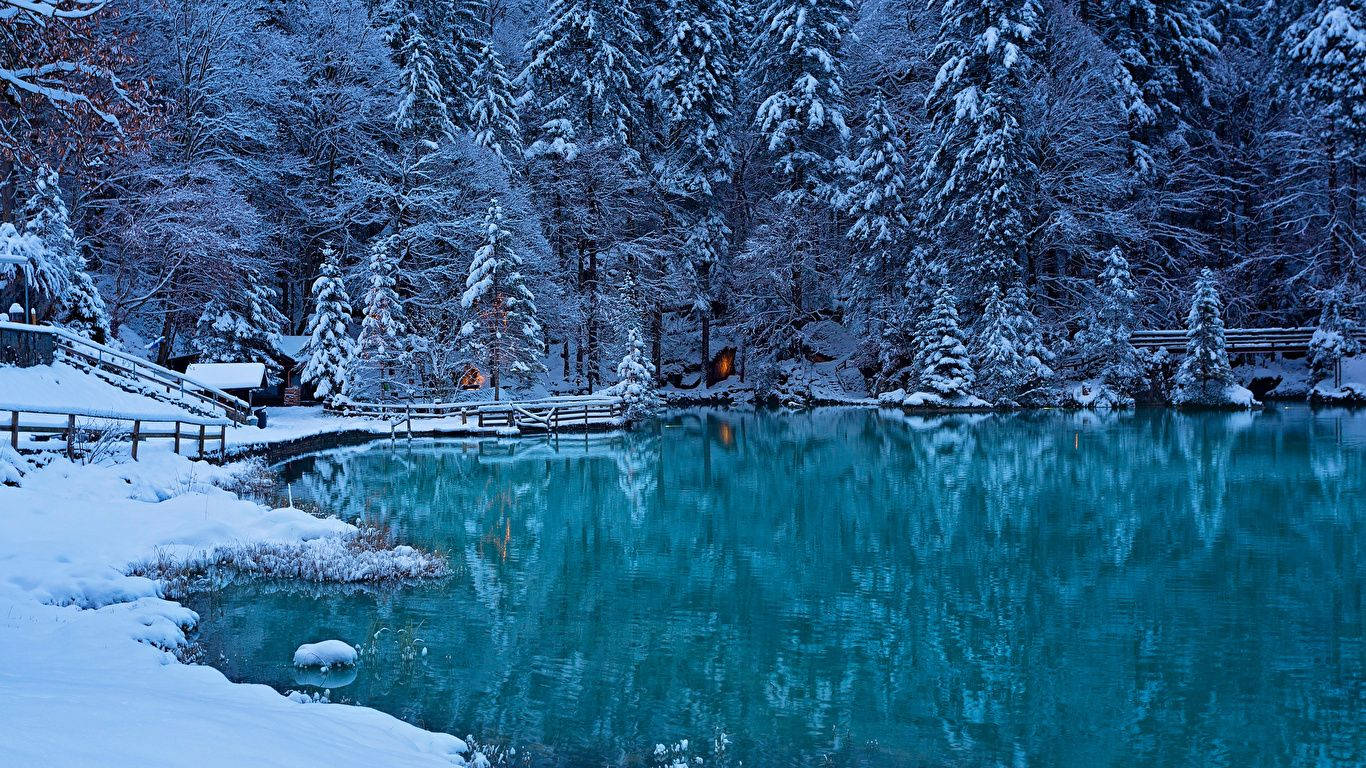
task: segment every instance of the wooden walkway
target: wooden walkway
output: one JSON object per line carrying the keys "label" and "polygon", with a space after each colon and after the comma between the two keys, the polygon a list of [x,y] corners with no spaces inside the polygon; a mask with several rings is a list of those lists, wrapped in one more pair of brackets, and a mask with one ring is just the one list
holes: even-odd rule
{"label": "wooden walkway", "polygon": [[619,398],[605,397],[560,397],[523,401],[489,401],[462,403],[352,403],[333,411],[341,415],[380,419],[389,422],[394,432],[414,432],[413,423],[436,419],[459,419],[461,424],[481,428],[512,428],[525,432],[558,432],[562,430],[588,431],[594,428],[617,425],[625,413],[625,406]]}
{"label": "wooden walkway", "polygon": [[[1312,327],[1293,328],[1230,328],[1225,331],[1228,352],[1232,354],[1255,354],[1278,353],[1305,354],[1308,350],[1310,341],[1316,329]],[[1130,342],[1137,348],[1154,350],[1164,349],[1172,353],[1184,353],[1187,342],[1187,331],[1183,329],[1133,331]],[[1356,337],[1366,347],[1366,332],[1359,332]]]}

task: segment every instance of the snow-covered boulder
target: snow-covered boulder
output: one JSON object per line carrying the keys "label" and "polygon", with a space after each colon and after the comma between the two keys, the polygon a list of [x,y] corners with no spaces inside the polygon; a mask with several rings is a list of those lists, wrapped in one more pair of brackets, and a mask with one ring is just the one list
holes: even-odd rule
{"label": "snow-covered boulder", "polygon": [[350,645],[340,640],[332,639],[314,643],[301,645],[294,654],[293,663],[295,667],[318,667],[324,669],[329,669],[336,666],[351,666],[356,663],[358,656],[357,651]]}
{"label": "snow-covered boulder", "polygon": [[1261,406],[1250,390],[1240,385],[1233,383],[1226,384],[1217,380],[1206,382],[1202,385],[1188,383],[1183,386],[1179,386],[1173,396],[1174,404],[1181,407],[1197,408],[1249,409]]}
{"label": "snow-covered boulder", "polygon": [[1355,382],[1346,382],[1338,387],[1333,387],[1330,382],[1321,382],[1310,391],[1308,398],[1311,403],[1337,405],[1359,405],[1366,404],[1366,385]]}

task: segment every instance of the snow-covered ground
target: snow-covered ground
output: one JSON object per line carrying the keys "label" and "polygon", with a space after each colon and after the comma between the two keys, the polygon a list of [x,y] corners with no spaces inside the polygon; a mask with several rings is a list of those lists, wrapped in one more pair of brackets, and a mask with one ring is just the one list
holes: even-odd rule
{"label": "snow-covered ground", "polygon": [[23,368],[0,365],[0,410],[36,410],[78,408],[91,415],[116,414],[130,418],[147,417],[159,419],[194,416],[192,412],[183,407],[119,388],[101,378],[63,363]]}
{"label": "snow-covered ground", "polygon": [[[242,467],[216,467],[172,455],[164,448],[147,450],[140,461],[90,467],[47,456],[45,466],[24,465],[18,486],[0,486],[0,510],[4,510],[4,534],[0,538],[0,719],[5,735],[0,741],[0,766],[242,766],[246,765],[413,766],[463,765],[471,755],[457,737],[426,732],[373,709],[308,701],[306,696],[287,697],[265,686],[234,684],[213,668],[178,662],[175,652],[186,644],[185,629],[198,621],[194,613],[163,597],[164,585],[149,577],[128,575],[157,565],[222,559],[229,554],[301,551],[312,543],[331,543],[328,558],[346,557],[342,544],[356,529],[336,519],[321,519],[294,509],[272,510],[222,489]],[[401,569],[423,556],[401,547],[400,551],[367,554],[371,562]]]}

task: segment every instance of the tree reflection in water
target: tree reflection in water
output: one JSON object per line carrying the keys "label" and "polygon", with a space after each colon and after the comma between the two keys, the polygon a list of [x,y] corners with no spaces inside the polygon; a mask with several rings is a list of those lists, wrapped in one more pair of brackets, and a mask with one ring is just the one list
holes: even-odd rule
{"label": "tree reflection in water", "polygon": [[[322,637],[362,640],[377,627],[421,626],[428,653],[403,669],[363,661],[355,681],[333,694],[436,728],[518,748],[530,763],[552,765],[655,764],[654,744],[684,739],[711,765],[916,765],[1360,766],[1364,760],[1363,519],[1366,515],[1366,416],[1293,407],[1258,414],[1054,413],[923,418],[838,408],[799,414],[687,411],[627,435],[531,442],[383,444],[297,460],[286,469],[297,492],[344,516],[384,521],[409,540],[443,549],[458,571],[448,582],[394,590],[318,589],[258,582],[236,582],[203,603],[205,646],[231,677],[295,687],[288,658],[297,643]],[[711,749],[722,731],[733,741],[719,762]]]}

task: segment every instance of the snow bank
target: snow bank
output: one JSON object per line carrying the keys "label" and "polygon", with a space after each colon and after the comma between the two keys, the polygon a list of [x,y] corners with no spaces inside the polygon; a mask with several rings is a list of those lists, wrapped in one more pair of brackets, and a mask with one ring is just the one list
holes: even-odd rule
{"label": "snow bank", "polygon": [[296,651],[293,658],[293,664],[297,667],[319,667],[326,669],[336,666],[354,666],[358,657],[357,651],[350,645],[340,640],[331,639],[315,643],[301,645]]}
{"label": "snow bank", "polygon": [[1202,408],[1250,409],[1261,406],[1250,390],[1238,384],[1223,384],[1216,381],[1200,386],[1190,386],[1174,395],[1174,404],[1182,407]]}
{"label": "snow bank", "polygon": [[908,393],[902,388],[878,396],[878,405],[937,411],[954,410],[986,410],[992,408],[992,404],[980,398],[971,395],[947,399],[935,393],[917,391]]}
{"label": "snow bank", "polygon": [[[296,509],[272,509],[241,499],[219,486],[237,483],[241,467],[213,467],[149,446],[138,463],[86,467],[46,455],[43,467],[25,463],[17,485],[0,485],[5,532],[0,538],[0,692],[0,720],[12,737],[0,749],[0,764],[60,766],[121,765],[156,766],[326,765],[339,767],[463,765],[476,758],[460,738],[421,730],[373,709],[325,703],[300,704],[266,686],[233,684],[213,668],[181,663],[175,653],[187,644],[186,630],[199,622],[194,612],[164,598],[165,583],[147,575],[127,575],[140,562],[182,563],[230,553],[308,551],[322,561],[348,541],[378,541],[338,520],[316,518]],[[365,556],[345,566],[349,574],[363,573]],[[398,547],[395,558],[415,560],[420,553]]]}

